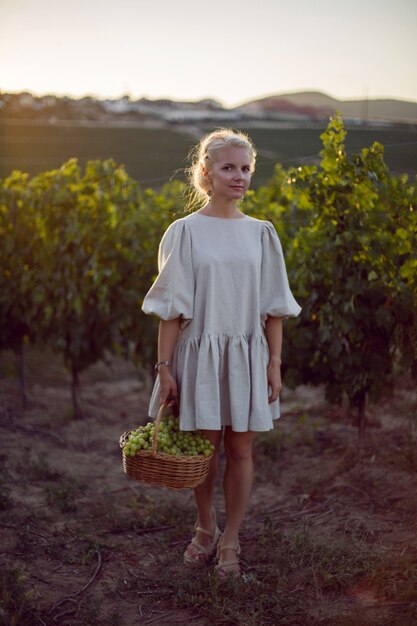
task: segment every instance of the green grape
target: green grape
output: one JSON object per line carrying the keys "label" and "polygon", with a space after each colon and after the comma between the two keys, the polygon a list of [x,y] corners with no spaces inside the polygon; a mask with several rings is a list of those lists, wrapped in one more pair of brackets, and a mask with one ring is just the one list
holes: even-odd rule
{"label": "green grape", "polygon": [[[177,456],[190,456],[203,455],[207,457],[211,455],[215,449],[213,444],[206,438],[202,435],[201,431],[180,431],[179,418],[169,415],[162,418],[157,435],[157,449],[158,451]],[[152,450],[155,433],[155,422],[151,421],[145,425],[141,425],[129,434],[127,443],[123,449],[126,455],[134,456],[138,450]]]}

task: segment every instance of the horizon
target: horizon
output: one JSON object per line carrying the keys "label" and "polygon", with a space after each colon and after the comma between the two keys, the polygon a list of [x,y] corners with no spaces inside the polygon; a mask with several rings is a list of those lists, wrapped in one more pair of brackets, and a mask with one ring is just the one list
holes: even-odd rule
{"label": "horizon", "polygon": [[370,98],[362,97],[344,98],[340,98],[332,94],[321,91],[310,89],[302,89],[286,92],[255,95],[251,98],[232,105],[228,105],[215,96],[210,95],[191,99],[183,99],[166,95],[149,96],[128,94],[127,93],[114,96],[108,96],[99,94],[87,93],[79,94],[47,92],[39,93],[32,90],[3,90],[0,84],[0,95],[5,94],[17,95],[27,93],[37,98],[41,98],[51,96],[59,98],[68,98],[78,100],[89,98],[102,101],[107,100],[120,100],[127,97],[132,101],[138,101],[145,99],[150,101],[167,100],[175,102],[197,103],[206,100],[214,101],[222,105],[226,109],[237,108],[251,102],[275,97],[292,96],[302,94],[311,94],[324,96],[340,102],[379,101],[393,101],[411,103],[417,104],[417,100],[407,99],[399,97],[387,96],[374,96]]}
{"label": "horizon", "polygon": [[273,95],[307,92],[319,92],[342,101],[388,99],[417,102],[417,74],[414,61],[417,56],[415,29],[417,22],[417,3],[413,0],[387,0],[375,11],[373,0],[351,0],[348,6],[328,0],[318,0],[313,6],[310,0],[299,0],[296,6],[280,0],[261,0],[255,8],[233,0],[226,4],[213,0],[205,7],[196,9],[192,0],[180,0],[174,5],[168,0],[118,0],[117,6],[112,0],[75,0],[69,5],[62,0],[3,0],[0,4],[0,90],[12,93],[29,92],[35,95],[55,95],[59,97],[115,99],[128,95],[133,99],[165,99],[193,102],[204,99],[215,99],[228,108]]}

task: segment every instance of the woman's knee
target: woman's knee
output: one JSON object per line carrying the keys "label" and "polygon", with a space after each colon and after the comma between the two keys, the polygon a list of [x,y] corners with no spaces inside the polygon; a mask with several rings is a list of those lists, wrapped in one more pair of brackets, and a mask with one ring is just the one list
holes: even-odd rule
{"label": "woman's knee", "polygon": [[244,433],[234,432],[230,429],[228,429],[225,434],[224,443],[226,457],[234,462],[242,461],[252,460],[252,453],[254,433],[249,431]]}

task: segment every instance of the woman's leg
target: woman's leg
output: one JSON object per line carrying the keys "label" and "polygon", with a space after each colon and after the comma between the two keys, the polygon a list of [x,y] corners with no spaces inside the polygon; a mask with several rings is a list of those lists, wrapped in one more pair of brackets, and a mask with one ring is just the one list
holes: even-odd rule
{"label": "woman's leg", "polygon": [[[217,431],[209,430],[203,430],[202,433],[216,448],[215,452],[210,463],[208,475],[204,482],[197,486],[194,490],[198,513],[198,525],[211,533],[213,538],[215,526],[212,509],[212,502],[215,482],[218,470],[218,460],[219,450],[222,438],[222,430]],[[186,549],[186,554],[192,558],[197,560],[204,561],[205,557],[191,542]],[[196,541],[202,546],[206,547],[211,544],[212,538],[204,533],[197,532],[195,536]]]}
{"label": "woman's leg", "polygon": [[[255,433],[251,431],[245,432],[233,432],[230,427],[226,427],[224,442],[226,457],[226,468],[224,478],[224,488],[226,511],[226,524],[222,539],[222,544],[237,546],[239,539],[239,532],[247,506],[253,481],[253,466],[252,447]],[[222,550],[220,561],[226,561],[236,558],[236,550]],[[225,566],[225,571],[239,572],[239,565]]]}

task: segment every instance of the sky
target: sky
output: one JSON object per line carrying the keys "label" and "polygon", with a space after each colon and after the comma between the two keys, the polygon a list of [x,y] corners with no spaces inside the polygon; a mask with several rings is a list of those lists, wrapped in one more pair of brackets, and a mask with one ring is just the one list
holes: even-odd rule
{"label": "sky", "polygon": [[220,101],[224,106],[234,106],[250,100],[274,94],[302,91],[320,91],[339,99],[392,98],[417,101],[417,1],[411,0],[240,0],[0,0],[0,92],[30,91],[38,95],[53,93],[78,97],[88,95],[113,99],[128,94],[132,99],[168,97],[177,100],[197,100],[210,97]]}

